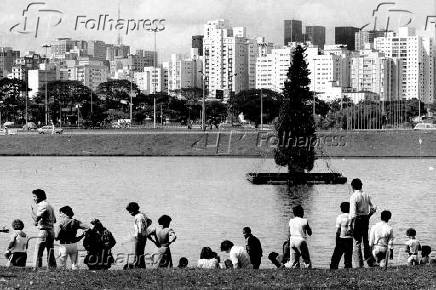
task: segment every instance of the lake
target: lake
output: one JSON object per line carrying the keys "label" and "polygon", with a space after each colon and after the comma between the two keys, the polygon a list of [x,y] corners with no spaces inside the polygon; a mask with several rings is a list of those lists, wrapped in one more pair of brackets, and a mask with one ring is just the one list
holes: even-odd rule
{"label": "lake", "polygon": [[[128,238],[133,231],[132,218],[124,209],[129,201],[137,201],[144,212],[152,218],[154,226],[161,214],[169,214],[173,220],[171,226],[177,234],[177,240],[172,246],[173,260],[176,265],[181,256],[188,257],[191,266],[195,265],[202,247],[207,246],[218,252],[222,259],[228,256],[219,252],[220,242],[227,238],[237,245],[243,245],[242,227],[249,226],[262,243],[264,254],[261,267],[268,268],[273,266],[266,257],[270,251],[280,252],[288,233],[287,226],[294,205],[302,204],[314,234],[308,240],[314,267],[328,268],[335,243],[335,218],[340,213],[339,204],[349,199],[351,189],[349,185],[326,185],[304,186],[288,190],[287,186],[251,185],[245,178],[245,172],[287,171],[283,168],[278,168],[272,159],[186,157],[0,157],[0,171],[1,177],[0,225],[9,225],[14,218],[21,218],[25,224],[25,231],[30,235],[37,233],[31,222],[30,209],[33,189],[41,188],[46,191],[49,202],[57,209],[68,204],[73,208],[76,218],[88,223],[93,218],[99,218],[106,227],[112,231],[117,241],[113,253],[130,253],[132,248]],[[436,170],[436,159],[329,159],[329,165],[350,179],[360,177],[364,184],[364,190],[370,193],[379,211],[371,218],[371,224],[378,222],[381,210],[388,209],[393,213],[391,223],[394,229],[395,243],[400,244],[406,241],[406,228],[415,227],[419,240],[436,248]],[[407,263],[402,246],[396,246],[394,263]],[[327,170],[326,160],[318,160],[314,172]],[[8,234],[0,234],[0,249],[6,249]],[[147,243],[146,252],[153,253],[156,249],[152,243]]]}

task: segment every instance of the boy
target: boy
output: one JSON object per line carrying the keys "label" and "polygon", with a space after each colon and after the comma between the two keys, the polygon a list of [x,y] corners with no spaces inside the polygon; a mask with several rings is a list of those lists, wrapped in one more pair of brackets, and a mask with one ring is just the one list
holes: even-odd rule
{"label": "boy", "polygon": [[392,216],[390,211],[386,210],[381,213],[381,221],[376,224],[371,228],[369,240],[369,244],[372,249],[372,253],[378,264],[382,267],[387,265],[386,257],[389,249],[389,259],[393,259],[393,239],[394,239],[392,227],[388,223]]}
{"label": "boy", "polygon": [[412,228],[408,228],[406,232],[406,236],[410,239],[406,242],[406,248],[405,252],[409,254],[408,260],[408,265],[418,265],[419,262],[418,257],[418,253],[421,249],[421,247],[420,243],[416,238],[416,230]]}
{"label": "boy", "polygon": [[345,268],[352,268],[352,259],[353,243],[353,239],[351,229],[351,220],[349,217],[349,210],[350,206],[349,202],[342,202],[340,206],[342,213],[337,217],[336,222],[336,244],[331,260],[330,269],[338,269],[338,266],[343,253],[344,255],[344,260]]}
{"label": "boy", "polygon": [[12,227],[14,231],[11,236],[10,240],[6,254],[9,260],[7,266],[11,266],[24,267],[26,266],[27,256],[27,252],[26,254],[28,243],[28,239],[27,235],[23,232],[24,224],[21,220],[17,219],[12,222]]}
{"label": "boy", "polygon": [[285,267],[290,268],[300,268],[300,255],[304,262],[304,266],[307,268],[311,268],[311,261],[306,239],[307,237],[312,235],[312,231],[308,223],[307,219],[304,219],[304,209],[299,205],[293,208],[294,218],[291,218],[289,222],[289,244],[291,251],[293,257],[294,257],[293,261],[290,260],[289,262],[285,264]]}
{"label": "boy", "polygon": [[158,258],[156,262],[159,268],[169,268],[173,267],[171,252],[169,247],[171,243],[172,243],[176,240],[176,236],[174,231],[169,227],[172,220],[168,215],[162,215],[158,220],[158,224],[162,227],[159,229],[154,229],[148,237],[158,248]]}
{"label": "boy", "polygon": [[254,236],[251,232],[251,228],[249,227],[244,227],[243,230],[243,235],[245,239],[246,243],[246,250],[250,257],[251,264],[253,265],[253,269],[259,269],[260,263],[261,265],[262,249],[261,244],[258,238]]}
{"label": "boy", "polygon": [[127,205],[126,209],[130,214],[130,215],[134,217],[134,241],[135,257],[134,266],[137,268],[146,268],[144,253],[145,248],[148,234],[147,229],[151,224],[151,219],[148,218],[147,215],[139,211],[139,204],[135,202],[131,202]]}
{"label": "boy", "polygon": [[59,250],[60,254],[59,261],[61,267],[64,268],[66,267],[66,261],[69,256],[71,261],[72,266],[72,270],[78,269],[77,260],[78,262],[78,252],[77,243],[82,239],[84,235],[77,236],[77,232],[79,229],[84,230],[88,230],[89,228],[81,223],[83,222],[73,218],[74,214],[72,208],[69,206],[65,206],[59,209],[60,217],[60,222],[55,230],[55,240],[58,240],[60,244]]}
{"label": "boy", "polygon": [[431,255],[432,250],[430,246],[422,246],[421,251],[421,256],[422,256],[419,264],[421,265],[430,264],[431,260],[430,257],[430,253]]}

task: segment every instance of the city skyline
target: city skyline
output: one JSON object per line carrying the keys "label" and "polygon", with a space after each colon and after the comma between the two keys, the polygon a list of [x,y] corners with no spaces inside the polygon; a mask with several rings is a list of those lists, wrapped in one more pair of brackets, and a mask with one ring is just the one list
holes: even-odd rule
{"label": "city skyline", "polygon": [[[373,21],[372,12],[381,1],[355,1],[351,2],[342,0],[324,2],[326,1],[266,1],[252,0],[253,6],[241,1],[209,1],[205,3],[193,0],[172,3],[168,0],[140,2],[128,0],[120,4],[120,18],[127,19],[147,18],[152,19],[165,19],[165,29],[157,34],[157,49],[161,57],[160,61],[168,58],[173,53],[182,53],[187,54],[191,45],[191,36],[203,34],[204,26],[209,19],[227,19],[232,26],[243,26],[247,28],[248,37],[265,36],[267,40],[277,44],[283,43],[283,20],[294,19],[303,21],[303,27],[317,25],[326,27],[326,44],[334,44],[334,26],[353,26],[360,27]],[[57,18],[52,15],[48,16],[41,21],[40,29],[37,39],[32,35],[27,35],[8,31],[12,26],[23,21],[22,13],[29,1],[19,1],[3,0],[1,4],[2,10],[0,37],[0,46],[8,46],[24,51],[31,50],[42,52],[41,46],[45,43],[50,42],[58,37],[70,37],[74,39],[93,40],[100,40],[110,43],[116,43],[120,33],[124,44],[131,46],[133,50],[142,48],[143,49],[153,50],[153,33],[137,30],[127,35],[124,31],[105,31],[87,30],[82,26],[78,25],[78,31],[73,31],[78,16],[82,16],[86,19],[97,18],[101,15],[109,15],[116,18],[118,11],[118,3],[106,4],[102,10],[100,0],[90,4],[82,0],[75,1],[74,4],[64,3],[60,6],[59,1],[46,1],[46,9],[57,9],[62,11],[62,23],[57,26],[53,25]],[[411,3],[404,0],[396,2],[395,8],[408,9],[414,13],[410,25],[416,27],[419,33],[423,33],[425,25],[426,15],[436,15],[435,4],[430,0],[420,1],[420,6],[416,7]],[[407,21],[408,15],[397,15],[391,15],[391,25],[394,29],[400,24]],[[379,15],[378,23],[383,23],[386,12]],[[244,6],[244,10],[238,9],[238,5]],[[155,7],[152,11],[149,7]]]}

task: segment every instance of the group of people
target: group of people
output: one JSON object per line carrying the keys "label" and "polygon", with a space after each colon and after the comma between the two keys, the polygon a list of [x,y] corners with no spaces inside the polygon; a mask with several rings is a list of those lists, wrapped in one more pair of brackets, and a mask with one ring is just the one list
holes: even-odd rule
{"label": "group of people", "polygon": [[[336,244],[331,258],[330,269],[337,269],[343,255],[345,268],[353,268],[353,260],[356,267],[363,268],[365,261],[369,267],[378,266],[387,266],[388,259],[393,259],[394,236],[392,227],[388,223],[392,216],[391,212],[387,210],[381,211],[381,221],[377,223],[369,229],[369,224],[371,216],[376,212],[376,208],[372,203],[370,195],[362,190],[362,183],[360,179],[354,179],[351,183],[353,192],[350,198],[349,202],[342,202],[340,206],[341,212],[336,219]],[[304,220],[304,209],[300,205],[293,208],[294,217],[289,221],[289,240],[284,243],[282,256],[274,252],[267,257],[278,267],[300,268],[300,257],[303,261],[303,265],[307,268],[311,268],[311,263],[310,256],[307,244],[307,237],[313,233],[306,218]],[[407,261],[409,265],[436,263],[435,261],[430,258],[431,251],[431,247],[427,245],[421,246],[420,242],[416,239],[416,230],[410,227],[406,233],[408,240],[406,244],[405,251],[409,256]],[[421,259],[418,259],[419,251],[421,251]]]}
{"label": "group of people", "polygon": [[[65,268],[67,259],[71,260],[71,269],[78,269],[78,244],[83,238],[83,246],[87,252],[84,262],[91,270],[109,269],[115,261],[111,251],[117,242],[112,234],[98,219],[93,219],[88,226],[74,218],[74,211],[69,205],[59,208],[59,222],[57,222],[54,209],[48,202],[45,190],[37,189],[32,191],[34,201],[31,212],[34,223],[38,230],[36,242],[34,267],[42,267],[43,253],[47,251],[47,265],[51,268],[57,267],[54,249],[55,240],[59,242],[59,265]],[[387,210],[381,212],[381,220],[369,229],[370,218],[376,211],[369,194],[363,191],[361,179],[355,179],[350,183],[353,191],[349,201],[340,203],[341,212],[336,219],[336,245],[331,258],[330,269],[337,269],[343,255],[345,268],[353,268],[352,261],[356,267],[364,267],[364,260],[368,266],[387,266],[388,259],[393,259],[394,236],[392,227],[388,224],[393,214]],[[133,232],[134,258],[132,262],[128,260],[123,269],[138,268],[146,268],[145,249],[148,239],[159,249],[153,256],[153,264],[162,268],[173,267],[170,245],[176,241],[176,235],[170,224],[172,220],[170,216],[164,214],[159,218],[157,227],[152,226],[152,221],[140,208],[137,202],[129,202],[125,210],[133,217]],[[220,257],[209,247],[203,247],[197,264],[197,268],[248,268],[259,269],[263,253],[261,242],[252,233],[250,227],[244,227],[242,233],[245,239],[245,247],[236,245],[231,241],[225,240],[221,243],[220,250],[230,255],[222,264]],[[313,234],[308,221],[304,216],[304,208],[299,205],[293,208],[294,217],[289,220],[289,237],[283,245],[283,254],[273,252],[268,255],[269,260],[277,267],[296,268],[312,268],[307,238]],[[30,239],[23,230],[25,225],[21,220],[17,219],[12,222],[13,231],[5,255],[10,266],[25,267],[27,259],[27,248]],[[436,263],[430,256],[431,246],[422,245],[416,237],[416,230],[410,227],[406,233],[408,240],[404,248],[409,256],[407,261],[409,265]],[[183,256],[179,261],[178,268],[187,267],[189,261]],[[6,228],[0,231],[7,232]]]}

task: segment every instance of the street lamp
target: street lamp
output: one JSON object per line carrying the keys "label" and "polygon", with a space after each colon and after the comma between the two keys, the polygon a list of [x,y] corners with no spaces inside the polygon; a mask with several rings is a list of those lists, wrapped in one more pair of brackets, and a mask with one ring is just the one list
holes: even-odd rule
{"label": "street lamp", "polygon": [[[48,125],[48,105],[47,88],[47,67],[45,67],[45,101],[45,124]],[[47,49],[52,46],[48,44],[45,44],[41,47],[45,48],[45,56],[47,59]]]}
{"label": "street lamp", "polygon": [[261,87],[260,89],[260,106],[261,104],[260,108],[261,106],[260,120],[261,130],[263,130],[263,91]]}
{"label": "street lamp", "polygon": [[202,130],[205,131],[205,82],[207,77],[206,76],[203,71],[199,71],[202,75],[203,76],[202,89],[202,114],[201,118],[202,126]]}

